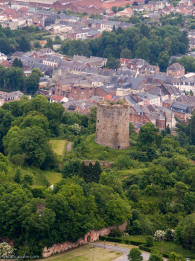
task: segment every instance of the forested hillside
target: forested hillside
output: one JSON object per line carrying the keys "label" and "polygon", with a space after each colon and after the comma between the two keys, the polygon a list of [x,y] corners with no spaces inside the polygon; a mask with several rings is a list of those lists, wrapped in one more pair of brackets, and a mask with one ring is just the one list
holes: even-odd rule
{"label": "forested hillside", "polygon": [[[0,239],[13,240],[16,255],[40,255],[44,246],[50,246],[55,243],[63,242],[67,240],[75,241],[91,229],[97,229],[108,226],[121,224],[125,221],[129,222],[124,239],[140,237],[141,239],[156,234],[158,230],[162,230],[166,235],[163,239],[171,249],[184,257],[194,257],[195,243],[195,221],[194,217],[195,203],[195,118],[194,114],[188,125],[178,124],[178,132],[176,136],[172,136],[169,128],[160,133],[153,125],[148,123],[140,129],[139,134],[135,133],[132,126],[130,126],[130,141],[131,145],[129,149],[120,151],[100,146],[94,142],[95,122],[95,107],[89,115],[83,115],[65,112],[60,104],[50,103],[43,96],[37,96],[30,101],[25,97],[20,101],[4,104],[0,109],[0,132],[1,136],[0,173]],[[74,142],[72,151],[64,153],[61,157],[55,153],[51,146],[51,139],[67,140]],[[63,175],[56,183],[42,183],[45,171]],[[97,163],[86,165],[85,160],[92,160]],[[113,231],[112,236],[121,236],[117,231]],[[109,163],[110,169],[103,166],[105,161]],[[154,245],[159,250],[158,240]],[[171,251],[164,251],[168,256]],[[54,188],[49,186],[54,184]]]}

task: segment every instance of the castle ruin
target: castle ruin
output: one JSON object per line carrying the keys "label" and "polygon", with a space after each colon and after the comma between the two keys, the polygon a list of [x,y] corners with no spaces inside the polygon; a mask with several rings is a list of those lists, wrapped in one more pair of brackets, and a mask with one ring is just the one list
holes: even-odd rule
{"label": "castle ruin", "polygon": [[129,106],[126,104],[120,104],[114,103],[116,104],[104,103],[99,103],[97,108],[96,127],[96,139],[95,139],[98,144],[109,147],[115,149],[127,149],[129,146]]}

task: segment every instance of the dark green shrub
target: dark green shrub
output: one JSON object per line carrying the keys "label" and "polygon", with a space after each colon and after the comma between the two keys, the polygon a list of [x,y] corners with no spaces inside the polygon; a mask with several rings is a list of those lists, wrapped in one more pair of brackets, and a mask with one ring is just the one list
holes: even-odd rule
{"label": "dark green shrub", "polygon": [[145,243],[143,242],[141,242],[130,240],[130,243],[133,245],[139,246],[140,245]]}
{"label": "dark green shrub", "polygon": [[121,237],[123,233],[117,228],[118,229],[114,229],[110,232],[109,236],[112,237]]}
{"label": "dark green shrub", "polygon": [[163,261],[163,260],[162,256],[158,253],[151,253],[151,254],[148,261]]}
{"label": "dark green shrub", "polygon": [[175,231],[172,229],[167,229],[165,235],[165,241],[174,241],[175,237]]}
{"label": "dark green shrub", "polygon": [[163,257],[168,258],[169,258],[169,255],[167,253],[163,253]]}
{"label": "dark green shrub", "polygon": [[153,237],[151,236],[147,236],[146,239],[146,246],[148,247],[152,247],[153,245]]}
{"label": "dark green shrub", "polygon": [[100,236],[99,239],[104,241],[117,242],[122,243],[123,241],[123,239],[121,238],[116,237],[104,236]]}
{"label": "dark green shrub", "polygon": [[144,245],[140,245],[139,248],[142,250],[149,252],[151,252],[151,249],[148,247]]}
{"label": "dark green shrub", "polygon": [[32,174],[25,174],[22,181],[24,183],[22,184],[28,185],[32,185],[33,183],[33,178]]}
{"label": "dark green shrub", "polygon": [[142,261],[143,259],[142,254],[141,256],[141,251],[137,248],[132,248],[129,253],[128,258],[128,260],[133,261]]}

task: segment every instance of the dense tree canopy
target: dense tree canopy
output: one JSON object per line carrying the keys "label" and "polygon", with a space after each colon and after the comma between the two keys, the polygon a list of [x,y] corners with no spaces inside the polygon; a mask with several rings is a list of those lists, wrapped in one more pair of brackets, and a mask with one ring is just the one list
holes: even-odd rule
{"label": "dense tree canopy", "polygon": [[27,27],[20,29],[12,30],[9,28],[4,28],[0,25],[0,52],[4,53],[5,54],[10,54],[16,51],[21,51],[25,52],[31,50],[31,43],[29,42],[36,40],[41,39],[44,32],[40,32],[40,29],[37,27],[32,27],[34,26]]}
{"label": "dense tree canopy", "polygon": [[111,32],[104,32],[100,38],[92,40],[81,41],[71,40],[65,41],[62,45],[61,51],[65,54],[70,55],[76,54],[90,56],[90,55],[109,58],[110,57],[117,58],[142,58],[146,60],[152,64],[159,64],[161,70],[165,70],[168,64],[169,58],[174,55],[181,54],[185,54],[188,49],[188,43],[187,32],[180,30],[177,26],[168,24],[160,27],[156,27],[154,26],[150,28],[143,24],[136,25],[138,26],[124,30],[120,28]]}
{"label": "dense tree canopy", "polygon": [[120,60],[115,58],[111,56],[112,57],[109,57],[107,61],[106,66],[107,67],[111,69],[118,69],[120,66]]}
{"label": "dense tree canopy", "polygon": [[18,67],[22,68],[23,66],[22,61],[20,59],[16,58],[15,58],[12,64],[12,66],[17,67]]}
{"label": "dense tree canopy", "polygon": [[[61,104],[51,103],[43,96],[38,95],[30,100],[24,96],[21,100],[4,104],[0,109],[0,139],[1,143],[0,166],[0,234],[2,238],[13,239],[17,254],[40,255],[44,246],[48,246],[68,240],[75,241],[91,230],[121,224],[127,220],[126,233],[132,236],[136,235],[147,236],[146,247],[155,247],[161,242],[152,242],[152,236],[161,233],[160,239],[182,246],[190,251],[194,250],[195,173],[194,158],[195,153],[194,138],[194,114],[187,125],[178,122],[177,135],[173,136],[168,128],[161,132],[152,124],[148,123],[140,128],[140,132],[136,133],[131,125],[130,139],[131,145],[127,150],[115,150],[95,144],[94,138],[96,115],[95,107],[88,115],[65,112]],[[62,156],[57,156],[51,146],[51,141],[65,139],[73,141],[72,152],[64,152]],[[150,260],[161,260],[161,256],[152,253]],[[171,261],[178,261],[180,257],[170,254]],[[46,178],[47,173],[54,174],[52,181]],[[130,260],[141,260],[137,254]],[[144,34],[147,35],[148,31],[142,28]],[[54,183],[59,176],[62,176]]]}
{"label": "dense tree canopy", "polygon": [[177,230],[177,237],[179,241],[180,242],[181,242],[183,246],[189,249],[195,250],[195,213],[194,213],[190,215],[185,217],[179,224]]}
{"label": "dense tree canopy", "polygon": [[184,66],[184,67],[187,73],[188,72],[195,72],[195,58],[191,56],[184,56],[180,59],[175,59],[174,62],[177,62]]}
{"label": "dense tree canopy", "polygon": [[[1,150],[5,151],[11,161],[17,164],[22,165],[32,165],[40,167],[52,166],[54,164],[55,158],[48,143],[49,137],[55,136],[59,134],[60,128],[60,124],[62,120],[63,114],[63,107],[58,104],[50,104],[48,100],[44,97],[40,96],[35,96],[37,97],[29,101],[25,97],[20,101],[18,101],[11,103],[4,104],[0,111],[1,123],[0,129],[1,137]],[[4,144],[4,147],[2,147],[2,139]]]}
{"label": "dense tree canopy", "polygon": [[0,51],[6,54],[8,54],[12,52],[17,50],[20,51],[29,51],[31,48],[29,38],[23,35],[21,30],[21,32],[18,30],[12,30],[8,28],[4,28],[0,27]]}
{"label": "dense tree canopy", "polygon": [[[102,205],[98,204],[99,200],[92,192],[85,194],[85,182],[82,186],[72,180],[64,180],[64,182],[58,185],[57,191],[52,192],[51,190],[46,192],[42,198],[34,198],[30,189],[26,188],[24,189],[19,185],[0,185],[0,232],[2,236],[11,238],[15,241],[15,245],[18,249],[18,253],[24,254],[25,252],[29,254],[41,254],[42,248],[47,245],[58,242],[71,241],[75,241],[86,233],[92,229],[98,229],[104,226],[119,224],[123,223],[127,218],[130,212],[127,203],[111,190],[105,186],[96,185],[96,194],[100,188],[101,192],[102,201],[107,204]],[[18,221],[13,223],[14,220]]]}
{"label": "dense tree canopy", "polygon": [[182,122],[178,121],[177,126],[178,137],[178,141],[179,141],[181,145],[195,145],[195,112],[193,112],[192,115],[191,119],[190,119],[188,124],[183,124]]}
{"label": "dense tree canopy", "polygon": [[43,166],[43,165],[46,160],[51,161],[52,161],[52,152],[50,148],[49,147],[46,135],[43,129],[37,126],[28,127],[24,128],[20,128],[15,126],[9,130],[3,141],[6,154],[8,155],[11,161],[18,164],[18,165],[22,165],[25,163],[28,165],[33,165],[39,167]]}
{"label": "dense tree canopy", "polygon": [[41,73],[39,69],[33,69],[32,74],[31,72],[30,76],[26,76],[25,77],[23,68],[21,68],[21,64],[18,60],[17,63],[13,64],[13,67],[7,68],[3,67],[5,66],[0,66],[0,88],[1,90],[12,91],[20,90],[21,91],[28,94],[33,94],[38,90],[39,82],[41,75]]}

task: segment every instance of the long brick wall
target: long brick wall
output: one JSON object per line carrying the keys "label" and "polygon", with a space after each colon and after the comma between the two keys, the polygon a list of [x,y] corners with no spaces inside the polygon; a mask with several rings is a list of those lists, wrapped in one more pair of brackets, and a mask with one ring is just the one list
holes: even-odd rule
{"label": "long brick wall", "polygon": [[48,248],[46,246],[43,250],[42,257],[46,258],[52,255],[61,253],[70,249],[76,248],[76,247],[87,244],[89,242],[93,242],[98,240],[100,236],[104,236],[109,235],[112,230],[117,228],[121,231],[125,231],[127,224],[127,222],[125,222],[125,223],[117,227],[118,226],[106,227],[108,228],[103,228],[100,230],[93,230],[87,233],[84,237],[79,239],[75,242],[73,243],[68,241],[60,244],[55,244],[52,246]]}

